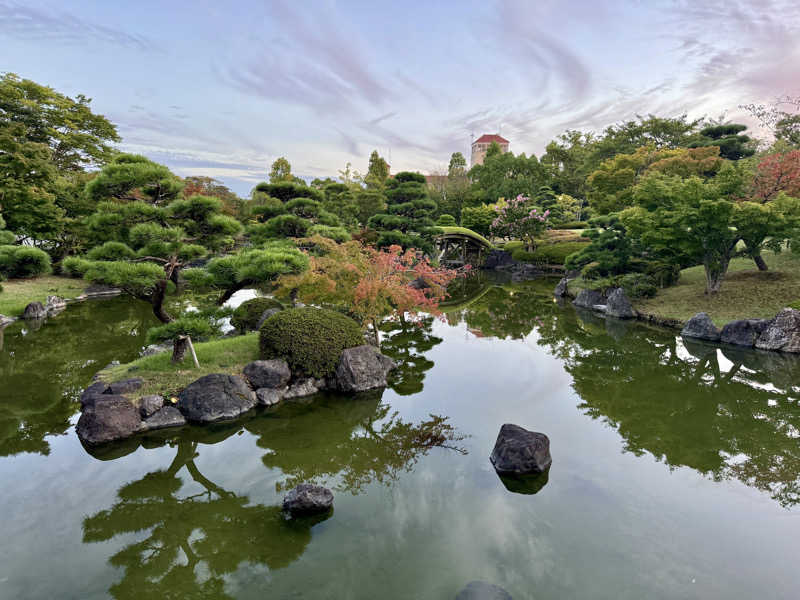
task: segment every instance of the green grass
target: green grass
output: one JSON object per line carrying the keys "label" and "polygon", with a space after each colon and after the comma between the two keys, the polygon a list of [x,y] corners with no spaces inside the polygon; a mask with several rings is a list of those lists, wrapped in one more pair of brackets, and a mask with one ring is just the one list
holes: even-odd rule
{"label": "green grass", "polygon": [[495,246],[484,237],[478,233],[468,228],[456,226],[437,226],[441,233],[446,235],[451,234],[459,234],[464,235],[474,240],[488,248],[492,248]]}
{"label": "green grass", "polygon": [[573,234],[568,230],[562,230],[550,235],[538,244],[533,252],[525,251],[523,241],[510,241],[505,244],[504,249],[512,254],[512,258],[517,261],[537,264],[558,265],[563,265],[569,255],[585,247],[587,241]]}
{"label": "green grass", "polygon": [[14,279],[2,282],[3,290],[0,294],[0,313],[9,316],[20,316],[28,303],[38,301],[44,303],[48,295],[55,295],[67,299],[75,298],[83,293],[87,285],[84,280],[49,275],[28,279]]}
{"label": "green grass", "polygon": [[193,344],[201,367],[196,369],[188,352],[184,361],[176,366],[171,361],[171,351],[138,359],[132,362],[103,370],[101,377],[107,381],[115,381],[140,376],[144,381],[143,388],[130,395],[131,399],[153,394],[158,394],[167,398],[175,396],[186,386],[202,376],[213,373],[224,373],[240,375],[244,366],[248,363],[258,359],[258,332],[250,334]]}
{"label": "green grass", "polygon": [[638,311],[660,317],[685,321],[698,312],[707,312],[718,327],[732,320],[748,318],[769,318],[785,307],[793,303],[800,306],[800,256],[786,252],[778,254],[766,252],[762,255],[771,270],[759,273],[751,259],[737,258],[732,261],[720,292],[714,296],[705,296],[705,277],[702,265],[682,270],[679,282],[674,286],[660,290],[654,298],[637,300],[633,304]]}

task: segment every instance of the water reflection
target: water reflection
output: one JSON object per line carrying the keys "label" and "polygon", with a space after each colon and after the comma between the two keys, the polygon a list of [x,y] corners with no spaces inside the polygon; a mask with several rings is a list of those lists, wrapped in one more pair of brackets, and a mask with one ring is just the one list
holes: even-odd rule
{"label": "water reflection", "polygon": [[433,362],[424,355],[444,340],[432,334],[433,317],[427,316],[412,322],[401,317],[398,321],[388,320],[383,322],[380,327],[383,334],[381,342],[381,352],[394,359],[398,366],[390,374],[388,380],[390,387],[399,395],[412,395],[422,391],[426,372],[434,366]]}

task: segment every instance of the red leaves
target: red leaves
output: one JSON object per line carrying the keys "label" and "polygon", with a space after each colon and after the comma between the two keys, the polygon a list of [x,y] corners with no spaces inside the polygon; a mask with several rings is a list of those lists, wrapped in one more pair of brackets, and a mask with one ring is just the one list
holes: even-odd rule
{"label": "red leaves", "polygon": [[765,203],[773,199],[781,191],[792,197],[800,198],[800,150],[766,155],[759,164],[753,182],[753,190],[752,194],[754,201]]}

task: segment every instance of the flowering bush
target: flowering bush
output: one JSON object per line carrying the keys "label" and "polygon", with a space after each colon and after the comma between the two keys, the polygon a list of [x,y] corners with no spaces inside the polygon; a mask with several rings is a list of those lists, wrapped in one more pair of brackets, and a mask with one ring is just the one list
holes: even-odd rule
{"label": "flowering bush", "polygon": [[550,211],[548,210],[542,212],[536,207],[531,204],[531,199],[521,194],[505,203],[499,203],[495,208],[496,216],[491,225],[491,230],[494,235],[507,238],[516,238],[521,240],[525,243],[527,251],[532,252],[535,247],[535,237],[542,234],[546,229]]}

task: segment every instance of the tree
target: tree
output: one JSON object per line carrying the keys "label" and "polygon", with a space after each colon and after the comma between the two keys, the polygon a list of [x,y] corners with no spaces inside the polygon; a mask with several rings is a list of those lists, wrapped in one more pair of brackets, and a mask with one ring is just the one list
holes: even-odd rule
{"label": "tree", "polygon": [[691,148],[714,146],[720,147],[720,156],[730,160],[737,160],[751,156],[755,153],[755,145],[749,136],[741,134],[748,126],[741,124],[720,124],[706,127],[699,131],[699,139],[687,144]]}
{"label": "tree", "polygon": [[306,186],[304,182],[288,181],[280,181],[276,183],[269,183],[263,182],[256,185],[252,193],[261,192],[273,198],[279,199],[284,203],[299,197],[310,198],[321,202],[324,198],[323,192],[310,186]]}
{"label": "tree", "polygon": [[354,202],[357,208],[357,217],[358,221],[361,225],[366,226],[372,216],[376,215],[386,210],[387,205],[386,198],[382,192],[377,190],[360,190],[355,193]]}
{"label": "tree", "polygon": [[800,198],[800,150],[785,152],[776,152],[764,156],[758,164],[753,181],[751,195],[754,201],[765,203],[773,199],[781,192],[793,197]]}
{"label": "tree", "polygon": [[614,276],[628,272],[633,255],[631,240],[627,233],[627,229],[617,213],[593,218],[590,222],[591,227],[585,231],[583,235],[592,241],[583,248],[569,256],[565,262],[565,268],[569,270],[583,269],[589,265],[592,267],[584,272],[586,278]]}
{"label": "tree", "polygon": [[95,178],[88,182],[85,192],[89,199],[95,203],[105,200],[130,201],[143,201],[156,206],[163,206],[176,199],[183,189],[183,182],[165,166],[154,162],[141,155],[120,154],[102,169]]}
{"label": "tree", "polygon": [[294,182],[294,177],[291,172],[291,166],[288,160],[284,157],[279,157],[273,162],[268,176],[270,183],[290,182]]}
{"label": "tree", "polygon": [[184,186],[182,192],[183,196],[186,198],[196,195],[219,198],[222,202],[222,210],[224,214],[236,217],[241,217],[242,215],[244,201],[240,198],[226,186],[216,179],[208,176],[190,176],[183,179]]}
{"label": "tree", "polygon": [[461,225],[485,236],[491,236],[491,225],[497,216],[495,209],[495,205],[483,205],[463,208],[461,215]]}
{"label": "tree", "polygon": [[777,141],[796,147],[800,146],[800,96],[796,97],[786,95],[777,98],[771,105],[757,104],[749,104],[738,107],[744,109],[757,119],[762,127],[771,131]]}
{"label": "tree", "polygon": [[354,227],[358,225],[359,219],[359,208],[356,202],[354,194],[350,187],[342,183],[333,182],[324,186],[323,191],[325,198],[322,203],[323,210],[336,215],[343,224],[349,227]]}
{"label": "tree", "polygon": [[466,175],[467,167],[467,161],[461,152],[454,152],[451,156],[448,167],[448,177],[460,177]]}
{"label": "tree", "polygon": [[487,151],[483,164],[474,165],[468,173],[475,187],[479,190],[484,203],[493,203],[500,199],[509,199],[521,194],[525,196],[533,196],[540,187],[549,183],[547,170],[534,155],[527,157],[524,153],[516,156],[510,152],[502,153],[498,145],[493,142]]}
{"label": "tree", "polygon": [[418,173],[401,172],[387,182],[385,190],[387,201],[387,213],[373,215],[369,220],[369,226],[381,232],[377,245],[383,249],[393,245],[399,245],[407,249],[415,248],[429,253],[433,248],[433,238],[437,231],[432,217],[436,210],[436,203],[429,198],[425,177]]}
{"label": "tree", "polygon": [[534,205],[529,197],[519,195],[507,202],[497,205],[495,209],[496,217],[492,223],[491,230],[493,234],[503,237],[522,240],[525,244],[528,252],[532,252],[535,248],[536,238],[546,230],[549,214],[548,210],[542,211]]}
{"label": "tree", "polygon": [[74,100],[49,87],[43,86],[27,79],[22,79],[12,73],[6,73],[0,79],[0,132],[14,125],[21,125],[25,141],[46,146],[50,151],[49,160],[58,171],[79,171],[87,167],[102,165],[110,159],[114,152],[110,144],[121,141],[114,125],[101,115],[94,114],[90,108],[91,99],[79,94]]}
{"label": "tree", "polygon": [[364,178],[364,182],[367,188],[381,190],[384,186],[389,175],[389,164],[378,154],[377,150],[373,150],[370,156],[367,174]]}

